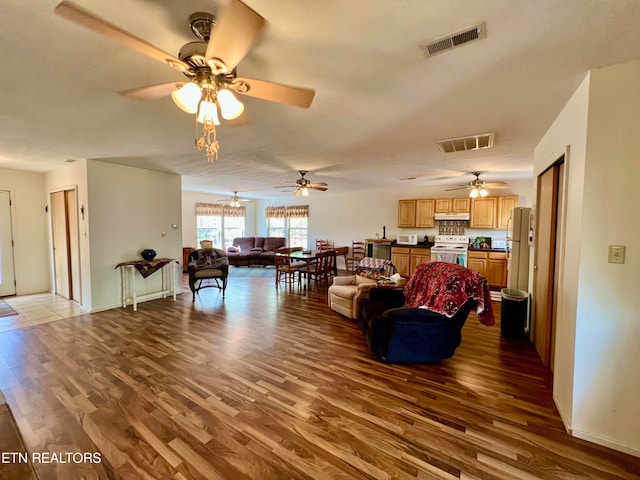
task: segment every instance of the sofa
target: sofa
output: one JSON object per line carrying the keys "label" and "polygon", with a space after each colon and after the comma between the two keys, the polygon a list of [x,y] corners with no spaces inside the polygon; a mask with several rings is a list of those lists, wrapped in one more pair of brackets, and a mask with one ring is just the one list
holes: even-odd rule
{"label": "sofa", "polygon": [[233,239],[232,246],[227,249],[227,255],[230,266],[258,266],[275,265],[275,254],[277,250],[286,246],[286,238],[282,237],[237,237]]}
{"label": "sofa", "polygon": [[487,281],[482,275],[457,264],[440,262],[427,262],[419,265],[403,291],[376,287],[370,289],[368,297],[358,303],[358,324],[371,351],[378,359],[388,362],[412,362],[425,363],[441,361],[452,357],[462,338],[461,331],[471,310],[475,308],[478,320],[486,326],[495,325]]}

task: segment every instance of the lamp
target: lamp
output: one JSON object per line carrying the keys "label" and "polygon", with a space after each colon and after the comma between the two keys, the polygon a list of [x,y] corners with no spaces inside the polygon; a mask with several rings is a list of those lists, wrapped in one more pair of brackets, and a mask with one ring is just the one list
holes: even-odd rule
{"label": "lamp", "polygon": [[244,109],[244,105],[239,101],[235,97],[232,92],[226,89],[223,89],[218,92],[217,97],[218,102],[220,106],[221,112],[222,117],[228,120],[235,119],[243,113]]}
{"label": "lamp", "polygon": [[295,195],[298,196],[308,197],[309,195],[309,191],[307,187],[305,186],[301,186],[296,190]]}
{"label": "lamp", "polygon": [[195,144],[200,151],[205,150],[209,162],[217,161],[219,146],[217,139],[215,126],[220,125],[218,114],[218,107],[223,118],[229,120],[239,117],[244,112],[244,105],[236,99],[232,92],[222,86],[209,74],[204,73],[193,81],[187,83],[172,92],[171,96],[175,104],[185,112],[196,115],[196,137]]}
{"label": "lamp", "polygon": [[469,193],[469,198],[485,197],[487,196],[489,192],[483,187],[479,186],[475,186],[473,187],[472,187]]}
{"label": "lamp", "polygon": [[229,204],[229,206],[234,207],[240,207],[240,203],[238,199],[237,201],[237,198],[232,198],[232,199]]}
{"label": "lamp", "polygon": [[190,82],[180,88],[170,93],[175,104],[184,111],[190,114],[196,114],[198,103],[202,96],[202,92],[199,86],[196,83]]}

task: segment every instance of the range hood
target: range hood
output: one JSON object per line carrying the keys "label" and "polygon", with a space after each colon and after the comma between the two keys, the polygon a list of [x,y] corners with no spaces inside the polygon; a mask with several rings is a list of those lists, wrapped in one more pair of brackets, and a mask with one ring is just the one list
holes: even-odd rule
{"label": "range hood", "polygon": [[434,220],[446,220],[463,221],[467,221],[470,219],[470,215],[467,211],[462,213],[435,213]]}

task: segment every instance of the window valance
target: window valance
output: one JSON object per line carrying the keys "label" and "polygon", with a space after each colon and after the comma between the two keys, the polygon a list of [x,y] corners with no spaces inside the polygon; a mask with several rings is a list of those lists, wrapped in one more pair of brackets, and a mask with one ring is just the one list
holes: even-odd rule
{"label": "window valance", "polygon": [[242,206],[238,207],[232,207],[228,205],[207,203],[196,203],[196,214],[203,216],[214,216],[237,217],[246,217],[246,207]]}
{"label": "window valance", "polygon": [[308,217],[309,211],[309,205],[297,205],[295,206],[271,206],[265,208],[265,218],[303,218]]}

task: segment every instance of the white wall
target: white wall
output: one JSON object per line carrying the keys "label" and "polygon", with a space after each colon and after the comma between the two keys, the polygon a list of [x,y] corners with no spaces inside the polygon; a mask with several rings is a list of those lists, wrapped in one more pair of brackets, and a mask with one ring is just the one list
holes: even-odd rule
{"label": "white wall", "polygon": [[[554,397],[564,421],[575,436],[640,456],[640,383],[637,378],[640,367],[640,317],[636,292],[640,283],[640,225],[636,208],[640,201],[640,191],[637,187],[638,158],[637,139],[640,135],[640,125],[637,120],[640,109],[640,60],[591,72],[576,92],[535,150],[535,175],[539,174],[570,145],[569,180],[565,257],[563,261],[562,306],[557,333],[554,382]],[[607,247],[612,244],[626,245],[626,264],[620,265],[607,263]]]}
{"label": "white wall", "polygon": [[[57,191],[75,188],[77,192],[77,214],[78,222],[80,270],[80,291],[81,297],[78,302],[83,309],[90,311],[92,303],[91,292],[90,247],[87,216],[83,219],[79,211],[82,205],[88,206],[87,169],[87,160],[81,160],[62,167],[46,174],[46,192],[47,204],[50,204],[50,193]],[[50,212],[47,216],[47,247],[51,257],[52,248],[51,227],[51,217]],[[51,286],[55,284],[53,258],[51,258],[49,265],[49,273]]]}
{"label": "white wall", "polygon": [[[181,179],[179,175],[113,164],[91,160],[87,165],[89,198],[87,208],[91,249],[91,312],[120,306],[120,272],[113,267],[121,262],[139,259],[139,252],[145,248],[154,248],[158,257],[182,259]],[[137,274],[138,293],[143,294],[160,290],[161,276],[159,272],[144,280]],[[178,281],[178,285],[181,291],[182,282]],[[172,229],[172,223],[178,226]]]}
{"label": "white wall", "polygon": [[[574,430],[577,436],[630,447],[640,456],[640,380],[640,312],[636,294],[640,283],[640,217],[638,211],[640,192],[637,181],[640,164],[638,141],[640,134],[640,61],[592,71],[589,105],[587,154],[585,170],[581,256],[576,334],[576,346],[574,390]],[[622,265],[607,263],[608,245],[626,245],[626,262]]]}
{"label": "white wall", "polygon": [[12,221],[14,244],[14,264],[16,284],[16,294],[21,295],[50,291],[51,287],[50,277],[46,269],[50,262],[47,238],[47,214],[44,209],[48,202],[45,187],[45,175],[38,173],[0,169],[0,189],[10,191],[12,200]]}

